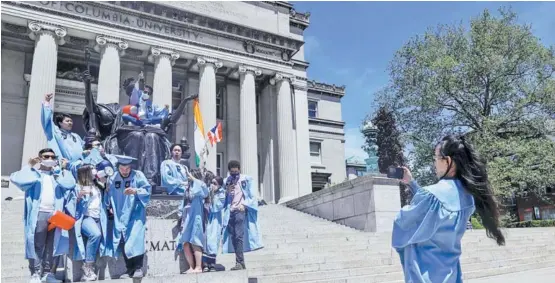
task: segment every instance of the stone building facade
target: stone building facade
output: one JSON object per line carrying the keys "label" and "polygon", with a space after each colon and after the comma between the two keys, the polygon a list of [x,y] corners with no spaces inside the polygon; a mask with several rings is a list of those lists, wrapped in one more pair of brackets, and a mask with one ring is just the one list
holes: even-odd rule
{"label": "stone building facade", "polygon": [[[254,177],[258,183],[261,197],[268,202],[283,202],[312,192],[312,180],[327,174],[333,182],[345,180],[344,157],[344,136],[340,102],[346,88],[307,80],[308,62],[304,60],[303,34],[309,23],[309,14],[296,12],[291,4],[284,2],[134,2],[118,1],[96,2],[65,2],[53,1],[23,2],[2,1],[2,176],[17,170],[46,143],[39,119],[41,102],[46,93],[55,93],[55,111],[73,115],[75,131],[83,134],[81,117],[84,107],[84,87],[77,75],[84,70],[84,49],[93,49],[91,71],[93,78],[92,90],[98,102],[127,104],[128,98],[120,88],[123,81],[143,71],[147,83],[154,87],[154,104],[176,108],[183,97],[198,93],[205,127],[210,128],[221,120],[224,133],[223,141],[210,151],[206,166],[224,177],[227,173],[226,163],[233,159],[241,161],[243,172]],[[172,132],[173,142],[186,136],[193,147],[193,113],[191,104]]]}

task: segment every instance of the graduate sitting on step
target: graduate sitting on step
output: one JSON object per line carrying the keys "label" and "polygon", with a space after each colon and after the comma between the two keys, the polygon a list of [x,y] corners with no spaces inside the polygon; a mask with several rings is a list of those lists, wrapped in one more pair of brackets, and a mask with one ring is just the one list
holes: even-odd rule
{"label": "graduate sitting on step", "polygon": [[139,79],[133,84],[130,83],[135,79],[129,78],[124,83],[125,92],[130,96],[129,105],[122,107],[122,119],[126,122],[136,126],[151,125],[160,125],[164,119],[168,117],[169,113],[169,106],[167,105],[163,108],[153,105],[151,95],[152,97],[152,87],[144,84],[144,76],[142,72],[139,75]]}
{"label": "graduate sitting on step", "polygon": [[131,168],[131,163],[137,159],[126,156],[115,155],[118,161],[117,166],[117,170],[114,175],[109,178],[108,184],[107,193],[104,199],[106,206],[111,206],[114,216],[114,220],[113,235],[109,235],[106,245],[105,255],[117,258],[120,252],[123,254],[127,270],[120,278],[142,278],[144,275],[142,270],[145,250],[145,237],[146,207],[150,200],[151,192],[151,186],[142,172]]}
{"label": "graduate sitting on step", "polygon": [[54,172],[54,167],[59,163],[53,149],[46,148],[39,151],[37,157],[31,159],[28,166],[24,166],[20,171],[11,174],[10,181],[25,193],[24,221],[25,227],[25,256],[29,261],[29,267],[31,274],[30,283],[48,282],[46,283],[61,282],[55,276],[57,257],[68,253],[69,243],[69,232],[60,228],[49,229],[49,220],[55,212],[63,212],[70,215],[66,206],[68,194],[75,188],[75,180],[69,171],[63,170],[58,174]]}
{"label": "graduate sitting on step", "polygon": [[48,146],[53,149],[55,153],[58,157],[67,159],[71,162],[74,162],[82,157],[82,150],[84,142],[78,134],[72,132],[73,122],[72,118],[67,114],[58,114],[53,119],[53,106],[50,102],[54,96],[53,94],[46,94],[41,109],[41,123],[48,142]]}
{"label": "graduate sitting on step", "polygon": [[222,253],[236,253],[236,265],[230,270],[241,270],[246,268],[244,260],[243,252],[252,251],[263,248],[262,242],[260,237],[257,219],[258,210],[257,187],[253,182],[252,177],[240,173],[240,162],[233,160],[228,163],[228,169],[230,174],[224,181],[224,188],[226,192],[226,200],[224,206],[224,215],[223,224],[224,228]]}

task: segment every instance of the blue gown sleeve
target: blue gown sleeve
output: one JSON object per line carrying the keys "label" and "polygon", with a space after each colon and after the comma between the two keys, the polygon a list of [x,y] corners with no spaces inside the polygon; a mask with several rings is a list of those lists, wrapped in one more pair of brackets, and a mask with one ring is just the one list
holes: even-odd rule
{"label": "blue gown sleeve", "polygon": [[26,191],[34,186],[34,185],[41,180],[41,176],[39,172],[35,169],[29,166],[25,166],[19,171],[15,172],[10,175],[10,182],[14,183],[21,191]]}
{"label": "blue gown sleeve", "polygon": [[160,169],[162,181],[162,185],[166,187],[171,187],[172,189],[180,186],[180,185],[184,182],[179,179],[172,176],[172,170],[170,166],[168,161],[163,161]]}
{"label": "blue gown sleeve", "polygon": [[443,209],[442,203],[431,193],[428,190],[419,188],[413,198],[410,204],[403,207],[396,217],[393,225],[392,242],[392,246],[396,249],[402,249],[409,245],[427,241],[433,236],[444,219],[449,216],[449,212]]}
{"label": "blue gown sleeve", "polygon": [[50,103],[43,102],[41,110],[41,122],[43,129],[44,132],[48,141],[53,139],[53,131],[54,133],[53,127],[54,127],[52,119],[53,113],[52,107]]}
{"label": "blue gown sleeve", "polygon": [[212,198],[211,203],[211,212],[218,212],[223,210],[226,198],[226,194],[224,189],[223,188],[219,188],[215,193]]}
{"label": "blue gown sleeve", "polygon": [[193,198],[198,197],[205,198],[208,196],[209,192],[209,190],[205,183],[199,180],[195,179],[193,179],[193,183],[191,187],[190,188],[191,195]]}
{"label": "blue gown sleeve", "polygon": [[143,124],[144,123],[140,120],[136,119],[136,118],[131,116],[127,114],[123,114],[122,116],[122,120],[123,118],[124,122],[127,122],[132,123],[134,125],[138,126],[142,126]]}
{"label": "blue gown sleeve", "polygon": [[136,196],[143,206],[146,207],[150,200],[151,192],[152,187],[142,172],[138,171],[134,171],[136,172],[135,179],[136,185],[138,186]]}
{"label": "blue gown sleeve", "polygon": [[70,171],[66,170],[62,170],[61,174],[58,176],[57,181],[60,187],[66,190],[71,190],[75,187],[76,183],[74,178]]}
{"label": "blue gown sleeve", "polygon": [[250,209],[256,210],[257,212],[258,208],[257,188],[255,184],[253,184],[253,180],[250,176],[246,178],[247,182],[245,190],[247,192],[245,195],[244,205]]}
{"label": "blue gown sleeve", "polygon": [[68,163],[67,168],[72,174],[75,179],[77,179],[77,174],[78,170],[81,166],[83,162],[81,162],[83,161],[79,159],[73,162]]}

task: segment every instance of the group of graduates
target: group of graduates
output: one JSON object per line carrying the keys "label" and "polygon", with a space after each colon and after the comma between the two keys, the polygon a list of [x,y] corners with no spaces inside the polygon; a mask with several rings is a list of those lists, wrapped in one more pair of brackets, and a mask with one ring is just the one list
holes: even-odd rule
{"label": "group of graduates", "polygon": [[[109,257],[117,259],[122,253],[127,269],[119,278],[143,278],[143,259],[145,252],[146,208],[151,198],[151,185],[143,173],[132,168],[135,159],[127,156],[106,154],[97,136],[87,136],[84,140],[77,134],[72,132],[73,122],[69,115],[63,114],[54,117],[51,102],[53,95],[47,94],[42,105],[41,122],[50,147],[39,150],[37,157],[30,159],[27,165],[10,176],[10,181],[25,192],[24,224],[25,228],[25,252],[31,274],[30,283],[47,282],[61,282],[55,278],[57,257],[70,254],[70,232],[74,233],[75,239],[71,256],[74,261],[84,261],[82,282],[98,280],[95,265],[98,257]],[[179,212],[181,229],[176,239],[178,250],[183,251],[190,268],[186,273],[215,271],[215,260],[221,244],[223,253],[236,253],[236,266],[230,270],[246,269],[243,252],[262,248],[257,221],[258,204],[256,187],[249,176],[240,173],[240,162],[230,161],[228,165],[229,176],[224,179],[205,169],[189,169],[180,163],[182,151],[180,144],[171,145],[171,159],[164,161],[161,166],[162,186],[166,188],[169,194],[183,196]],[[73,229],[68,230],[53,224],[52,219],[59,213],[74,220]]]}

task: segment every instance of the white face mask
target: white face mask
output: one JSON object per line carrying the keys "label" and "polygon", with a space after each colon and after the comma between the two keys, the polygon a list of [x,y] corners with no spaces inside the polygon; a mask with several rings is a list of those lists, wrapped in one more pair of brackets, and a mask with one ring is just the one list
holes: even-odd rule
{"label": "white face mask", "polygon": [[148,100],[150,97],[150,95],[146,93],[142,93],[144,94],[140,97],[145,101]]}
{"label": "white face mask", "polygon": [[42,160],[41,163],[43,166],[48,167],[53,167],[57,165],[57,164],[56,160],[46,159],[47,160]]}

